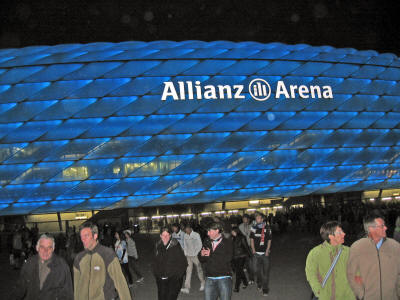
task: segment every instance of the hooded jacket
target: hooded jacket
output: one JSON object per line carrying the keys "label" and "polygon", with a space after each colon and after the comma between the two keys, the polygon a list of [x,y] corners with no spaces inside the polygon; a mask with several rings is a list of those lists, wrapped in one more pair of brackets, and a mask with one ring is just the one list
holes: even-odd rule
{"label": "hooded jacket", "polygon": [[[345,246],[333,246],[326,241],[325,242],[313,248],[309,253],[307,257],[305,270],[307,279],[314,293],[318,298],[320,300],[355,300],[355,297],[347,279],[346,274],[347,261],[349,256],[349,247]],[[322,283],[327,273],[331,266],[334,259],[339,251],[339,247],[343,247],[342,252],[331,274],[324,287],[322,287]]]}
{"label": "hooded jacket", "polygon": [[70,269],[64,260],[55,254],[53,253],[51,260],[48,265],[50,272],[44,281],[42,289],[40,289],[39,274],[39,256],[37,255],[32,256],[22,267],[20,277],[11,299],[20,300],[20,299],[29,300],[73,300],[73,290]]}
{"label": "hooded jacket", "polygon": [[130,292],[125,278],[122,272],[119,261],[115,253],[112,249],[99,244],[92,250],[85,250],[81,252],[76,256],[73,267],[74,273],[74,286],[75,300],[110,300],[117,297],[116,289],[120,300],[131,300]]}
{"label": "hooded jacket", "polygon": [[394,240],[389,238],[385,238],[379,250],[377,248],[375,243],[371,238],[367,237],[357,241],[351,246],[347,269],[347,276],[350,284],[355,294],[359,299],[368,300],[396,300],[400,299],[400,244]]}

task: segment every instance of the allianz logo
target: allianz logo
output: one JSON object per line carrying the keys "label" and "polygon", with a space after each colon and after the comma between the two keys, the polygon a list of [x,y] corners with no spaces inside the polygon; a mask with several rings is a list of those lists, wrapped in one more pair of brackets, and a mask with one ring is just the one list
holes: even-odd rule
{"label": "allianz logo", "polygon": [[[166,101],[167,99],[180,100],[225,99],[245,99],[244,91],[246,86],[242,85],[201,85],[201,81],[177,81],[176,83],[169,81],[165,82],[161,100]],[[293,99],[297,98],[308,99],[333,99],[333,94],[332,87],[327,85],[322,86],[316,85],[288,85],[283,81],[277,81],[274,93],[276,99],[284,98],[285,99]],[[271,97],[272,91],[270,84],[266,80],[259,78],[252,80],[248,85],[247,90],[251,97],[257,101],[265,101]]]}

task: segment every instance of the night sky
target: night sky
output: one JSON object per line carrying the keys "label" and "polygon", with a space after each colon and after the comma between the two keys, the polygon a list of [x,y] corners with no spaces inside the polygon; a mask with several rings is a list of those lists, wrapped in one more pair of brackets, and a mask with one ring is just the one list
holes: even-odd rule
{"label": "night sky", "polygon": [[59,0],[47,1],[41,0],[17,1],[7,0],[2,6],[0,13],[1,20],[0,35],[0,48],[21,47],[36,45],[51,45],[68,43],[114,42],[138,40],[143,41],[166,40],[198,40],[209,41],[216,40],[274,42],[280,42],[290,44],[304,43],[312,45],[327,45],[364,50],[372,49],[381,52],[390,52],[400,55],[400,49],[398,13],[399,4],[394,5],[389,1],[354,0],[350,1],[337,0],[321,1],[308,0],[303,1],[239,0],[110,0],[87,1],[81,0]]}

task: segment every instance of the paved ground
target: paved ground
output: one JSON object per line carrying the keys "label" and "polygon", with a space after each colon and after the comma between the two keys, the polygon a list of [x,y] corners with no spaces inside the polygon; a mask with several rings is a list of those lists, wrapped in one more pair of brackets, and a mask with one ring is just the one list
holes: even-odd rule
{"label": "paved ground", "polygon": [[[274,235],[271,257],[270,288],[270,293],[268,297],[262,297],[255,285],[250,286],[245,290],[233,294],[232,300],[247,299],[296,300],[309,300],[311,293],[305,278],[304,269],[306,256],[309,250],[314,245],[319,242],[318,238],[302,233],[289,233],[291,234]],[[145,281],[139,284],[135,284],[133,288],[134,299],[145,300],[157,300],[157,290],[154,278],[151,273],[151,268],[152,242],[153,238],[149,236],[140,236],[137,241],[140,258],[139,266],[145,277]],[[8,299],[10,290],[18,276],[18,271],[12,269],[8,263],[8,254],[2,252],[0,256],[0,299]],[[198,291],[200,285],[197,277],[197,273],[193,272],[191,293],[187,295],[181,294],[178,299],[180,300],[189,299],[203,299],[203,293]]]}

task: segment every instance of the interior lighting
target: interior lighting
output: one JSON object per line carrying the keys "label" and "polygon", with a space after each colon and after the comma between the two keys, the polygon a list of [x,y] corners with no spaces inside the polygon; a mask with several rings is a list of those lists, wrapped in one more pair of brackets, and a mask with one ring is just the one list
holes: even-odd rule
{"label": "interior lighting", "polygon": [[173,215],[167,215],[167,218],[175,218],[180,216],[176,214],[175,214]]}
{"label": "interior lighting", "polygon": [[259,200],[252,200],[248,202],[250,203],[248,204],[255,205],[259,204]]}
{"label": "interior lighting", "polygon": [[181,214],[181,217],[189,217],[193,215],[192,213],[189,213],[185,214]]}
{"label": "interior lighting", "polygon": [[152,216],[152,219],[159,219],[163,217],[164,216]]}
{"label": "interior lighting", "polygon": [[238,213],[238,210],[230,210],[229,213]]}
{"label": "interior lighting", "polygon": [[145,216],[143,217],[139,217],[139,220],[147,220],[149,218]]}
{"label": "interior lighting", "polygon": [[211,212],[204,212],[199,215],[203,216],[211,215]]}
{"label": "interior lighting", "polygon": [[251,212],[256,211],[256,209],[247,209],[247,211]]}
{"label": "interior lighting", "polygon": [[384,201],[388,201],[392,200],[392,197],[385,197],[381,199]]}

